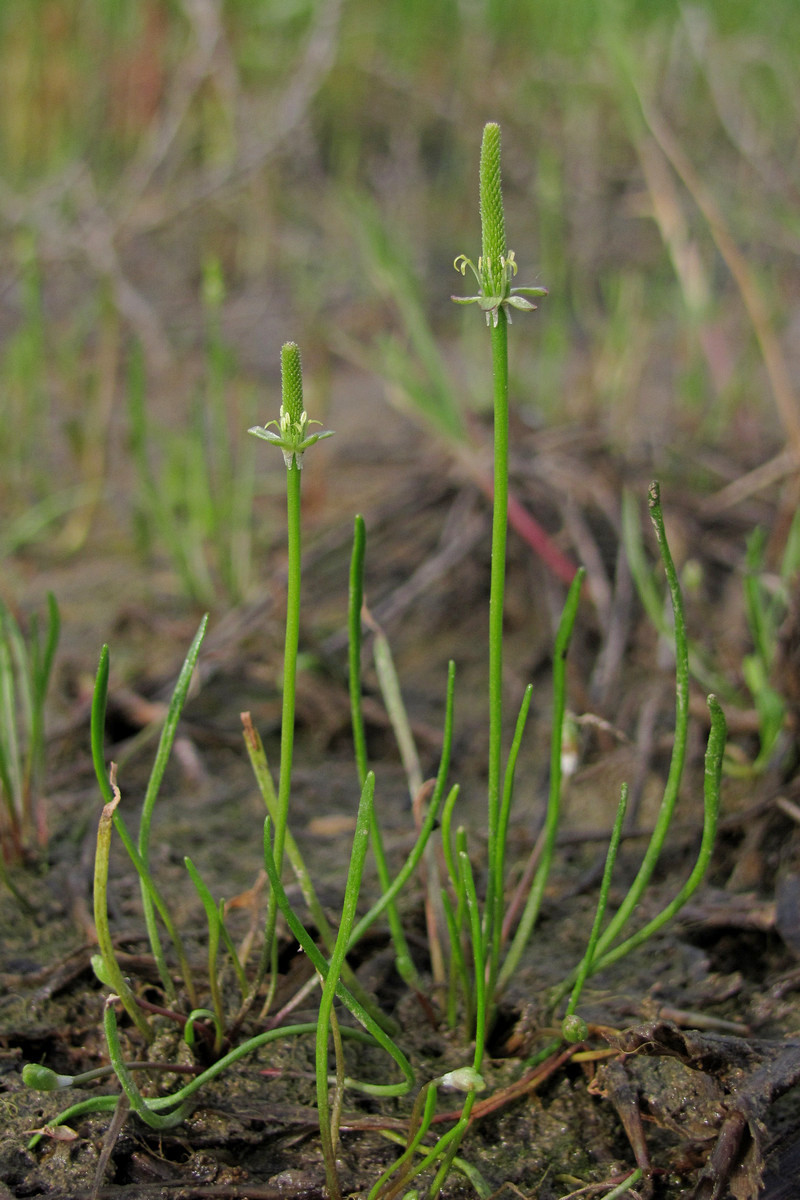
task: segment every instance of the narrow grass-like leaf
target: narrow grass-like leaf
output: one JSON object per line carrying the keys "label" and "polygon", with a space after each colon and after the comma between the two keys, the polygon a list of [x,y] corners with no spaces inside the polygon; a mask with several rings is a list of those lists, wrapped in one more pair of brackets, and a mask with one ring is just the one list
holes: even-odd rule
{"label": "narrow grass-like leaf", "polygon": [[[202,619],[180,671],[172,696],[145,794],[138,834],[138,852],[145,867],[149,870],[149,843],[153,812],[172,747],[208,622],[208,613]],[[155,917],[155,906],[150,887],[141,879],[141,891],[145,922],[151,947],[162,980],[170,979]]]}
{"label": "narrow grass-like leaf", "polygon": [[[353,737],[359,785],[363,790],[368,770],[368,761],[361,698],[361,658],[362,640],[363,580],[366,535],[363,517],[356,516],[350,571],[348,613],[349,655],[349,683]],[[396,956],[395,962],[399,974],[409,986],[419,989],[420,983],[396,907],[390,900],[387,904],[387,917]],[[379,822],[373,807],[371,821],[371,841],[381,893],[385,896],[390,886],[390,875]]]}
{"label": "narrow grass-like leaf", "polygon": [[446,867],[453,891],[457,892],[459,885],[459,873],[455,861],[452,837],[452,823],[453,811],[460,793],[460,787],[457,783],[451,789],[442,809],[441,822],[441,844]]}
{"label": "narrow grass-like leaf", "polygon": [[94,918],[99,949],[102,956],[105,976],[119,997],[132,1020],[147,1042],[152,1040],[153,1032],[123,975],[116,956],[108,921],[107,892],[112,822],[112,813],[121,799],[112,779],[111,786],[114,792],[112,801],[104,806],[99,820],[94,873]]}
{"label": "narrow grass-like leaf", "polygon": [[190,858],[185,856],[184,863],[201,900],[206,914],[208,930],[208,972],[209,986],[215,1019],[216,1035],[214,1053],[218,1055],[221,1045],[224,1017],[217,960],[222,924],[219,911],[210,892]]}
{"label": "narrow grass-like leaf", "polygon": [[471,944],[473,956],[475,1005],[475,1036],[474,1069],[479,1072],[482,1064],[487,1028],[486,964],[484,954],[480,912],[471,864],[468,854],[464,851],[460,851],[458,856],[469,917]]}
{"label": "narrow grass-like leaf", "polygon": [[[331,954],[335,941],[335,935],[318,898],[309,872],[296,841],[288,828],[285,839],[285,849],[313,923],[327,952]],[[248,713],[243,713],[242,718],[246,748],[266,807],[272,821],[276,821],[277,807],[277,798],[262,741]],[[343,978],[352,992],[377,1020],[385,1019],[376,1009],[374,1003],[361,986],[349,965],[345,962],[342,969]],[[263,971],[254,981],[250,991],[257,990],[263,977]]]}
{"label": "narrow grass-like leaf", "polygon": [[[414,1074],[408,1059],[340,980],[336,993],[353,1015],[378,1044],[388,1052],[403,1073],[405,1081],[399,1084],[377,1085],[359,1082],[349,1079],[345,1081],[348,1086],[372,1095],[393,1096],[406,1094],[414,1084]],[[264,856],[265,866],[277,903],[287,922],[292,933],[318,973],[325,979],[328,972],[328,963],[292,908],[278,874],[270,840],[270,821],[267,817],[264,828]],[[352,934],[349,942],[353,945],[354,939]]]}
{"label": "narrow grass-like leaf", "polygon": [[452,746],[455,666],[452,660],[449,665],[445,717],[442,748],[436,782],[427,813],[417,839],[404,864],[389,887],[383,893],[379,899],[359,921],[352,933],[350,949],[355,945],[377,918],[391,903],[413,873],[424,851],[425,846],[435,826],[446,784]]}
{"label": "narrow grass-like leaf", "polygon": [[[711,724],[705,758],[704,781],[704,823],[701,844],[695,865],[688,879],[673,899],[648,923],[625,941],[597,956],[590,970],[592,974],[617,961],[648,940],[669,922],[688,901],[702,881],[709,866],[717,829],[719,811],[721,774],[726,737],[726,724],[724,714],[716,698],[710,695],[707,699],[711,720]],[[599,940],[598,949],[602,948],[603,939]]]}
{"label": "narrow grass-like leaf", "polygon": [[407,1177],[406,1168],[413,1160],[415,1154],[431,1124],[436,1109],[437,1089],[433,1080],[422,1087],[415,1101],[408,1124],[408,1137],[405,1149],[398,1159],[381,1174],[369,1193],[368,1200],[376,1200],[376,1197],[386,1195],[385,1189],[388,1182],[395,1175],[399,1176],[399,1180],[395,1180],[392,1190],[393,1194],[405,1184]]}
{"label": "narrow grass-like leaf", "polygon": [[162,1116],[151,1107],[142,1095],[124,1061],[118,1035],[116,1017],[113,1006],[114,997],[109,997],[106,1001],[104,1013],[104,1030],[110,1058],[120,1084],[133,1110],[149,1127],[159,1130],[171,1129],[184,1121],[191,1110],[191,1103],[187,1100],[183,1102],[173,1111]]}
{"label": "narrow grass-like leaf", "polygon": [[628,790],[627,784],[623,784],[607,852],[594,920],[583,957],[578,967],[575,981],[565,1015],[565,1020],[575,1013],[584,984],[591,971],[598,941],[607,905],[613,871],[621,841],[624,818],[627,810]]}
{"label": "narrow grass-like leaf", "polygon": [[353,544],[350,567],[348,613],[348,642],[349,688],[354,749],[359,782],[362,788],[368,770],[368,762],[362,704],[361,669],[362,639],[363,582],[366,535],[364,518],[360,514],[355,517]]}
{"label": "narrow grass-like leaf", "polygon": [[369,840],[375,785],[374,774],[368,773],[362,791],[357,815],[339,930],[322,989],[318,1014],[316,1045],[316,1082],[321,1141],[329,1195],[335,1200],[341,1195],[335,1161],[335,1147],[331,1131],[328,1086],[328,1041],[334,1001],[354,921]]}
{"label": "narrow grass-like leaf", "polygon": [[[197,1001],[190,968],[180,935],[172,919],[166,904],[115,803],[111,811],[114,826],[139,876],[141,885],[148,893],[166,928],[177,954],[182,975],[192,1006],[196,1007]],[[91,751],[96,779],[106,805],[113,803],[114,797],[105,762],[104,751],[105,716],[106,711],[110,663],[108,645],[104,645],[101,651],[93,694],[90,724]],[[174,1002],[176,996],[174,984],[162,954],[156,961],[165,991],[170,1000]]]}
{"label": "narrow grass-like leaf", "polygon": [[674,618],[676,698],[674,742],[664,793],[654,829],[636,876],[623,902],[598,941],[597,954],[602,957],[616,939],[641,898],[654,870],[671,823],[678,796],[685,761],[689,714],[689,663],[688,642],[680,584],[666,537],[658,484],[654,482],[650,487],[649,500],[651,515],[665,572],[667,576]]}
{"label": "narrow grass-like leaf", "polygon": [[[156,1113],[175,1108],[234,1065],[263,1046],[284,1037],[308,1035],[316,1033],[316,1022],[271,1029],[240,1044],[172,1095],[145,1100],[148,1110]],[[118,1094],[93,1097],[70,1106],[47,1123],[52,1126],[62,1125],[77,1117],[94,1113],[113,1111],[119,1098]],[[374,1039],[361,1029],[345,1027],[341,1031],[343,1038],[374,1045]],[[28,1148],[33,1149],[41,1139],[42,1133],[37,1133],[29,1141]]]}

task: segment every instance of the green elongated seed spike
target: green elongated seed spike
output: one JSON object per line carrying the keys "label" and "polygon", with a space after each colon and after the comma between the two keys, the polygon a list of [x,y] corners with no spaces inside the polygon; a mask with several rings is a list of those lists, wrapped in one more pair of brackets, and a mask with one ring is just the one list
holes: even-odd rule
{"label": "green elongated seed spike", "polygon": [[289,342],[282,345],[281,354],[282,404],[284,412],[288,414],[292,423],[299,426],[303,410],[303,392],[300,353],[297,344],[293,342]]}
{"label": "green elongated seed spike", "polygon": [[483,268],[491,282],[493,292],[499,293],[502,289],[503,267],[501,260],[507,257],[504,211],[502,195],[500,157],[501,143],[500,126],[495,123],[488,123],[484,129],[480,159],[480,209],[481,215]]}

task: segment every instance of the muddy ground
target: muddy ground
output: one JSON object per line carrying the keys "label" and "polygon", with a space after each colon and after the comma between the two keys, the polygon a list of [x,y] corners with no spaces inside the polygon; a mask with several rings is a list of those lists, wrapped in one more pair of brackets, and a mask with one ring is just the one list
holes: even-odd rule
{"label": "muddy ground", "polygon": [[[568,554],[590,568],[569,662],[569,708],[582,717],[579,767],[566,789],[564,822],[541,921],[492,1031],[486,1093],[461,1151],[494,1192],[548,1200],[573,1194],[604,1195],[636,1166],[641,1112],[656,1198],[756,1196],[764,1167],[764,1196],[800,1196],[798,1058],[800,837],[791,720],[773,766],[759,778],[725,779],[720,833],[709,877],[680,918],[632,957],[589,982],[581,1010],[591,1029],[583,1052],[550,1060],[540,1081],[531,1080],[528,1061],[551,1037],[547,993],[578,960],[591,922],[598,878],[621,782],[627,779],[635,801],[611,895],[618,902],[637,867],[668,770],[674,702],[669,654],[641,613],[619,547],[619,506],[623,483],[645,500],[651,464],[616,463],[597,430],[538,433],[519,427],[514,450],[514,491]],[[279,1041],[247,1058],[201,1092],[186,1123],[158,1134],[130,1116],[117,1133],[107,1113],[76,1119],[74,1140],[27,1140],[71,1102],[117,1087],[107,1080],[53,1095],[26,1090],[19,1073],[28,1061],[73,1074],[108,1062],[102,1034],[103,989],[92,974],[92,868],[99,801],[89,757],[88,698],[100,643],[113,647],[107,757],[118,762],[123,809],[134,826],[155,744],[146,731],[168,694],[200,615],[168,593],[161,571],[144,572],[98,528],[81,564],[26,563],[37,592],[52,586],[65,612],[50,731],[48,802],[50,841],[46,860],[14,875],[32,911],[1,895],[0,1197],[321,1197],[325,1183],[314,1107],[313,1038]],[[462,814],[476,865],[484,862],[483,796],[487,737],[483,693],[490,526],[489,506],[467,471],[436,450],[419,453],[419,430],[381,408],[384,455],[327,444],[316,481],[308,470],[304,613],[292,825],[335,921],[358,794],[349,738],[344,629],[352,513],[363,511],[368,529],[367,598],[392,640],[426,775],[437,769],[447,658],[457,661],[456,738],[451,778],[463,784]],[[258,597],[232,613],[213,614],[196,690],[186,708],[155,822],[153,866],[187,935],[198,980],[205,964],[203,911],[183,869],[183,855],[193,857],[215,897],[239,898],[230,920],[238,939],[263,912],[263,890],[247,903],[260,871],[262,807],[243,748],[239,713],[250,710],[276,764],[280,705],[282,550],[276,545]],[[661,476],[675,556],[701,565],[701,583],[688,597],[690,630],[735,684],[746,643],[741,578],[745,536],[759,522],[778,535],[790,502],[776,494],[723,509],[712,500],[727,479],[681,461]],[[520,761],[510,844],[513,878],[533,850],[546,804],[551,647],[564,587],[516,535],[510,537],[506,686],[511,714],[530,680],[535,686],[533,717]],[[400,1028],[398,1039],[423,1081],[467,1060],[468,1047],[398,980],[381,926],[352,963]],[[344,1191],[365,1193],[397,1151],[380,1131],[403,1132],[412,1101],[375,1102],[348,1091],[341,1122],[340,1171]],[[705,722],[702,690],[693,683],[693,722],[687,771],[674,829],[637,922],[656,912],[688,876],[699,845]],[[369,661],[365,660],[369,750],[378,777],[377,802],[392,863],[399,863],[411,842],[413,823],[404,778]],[[137,882],[120,846],[114,845],[110,894],[113,929],[135,988],[153,1005],[161,1002],[141,921]],[[428,961],[419,887],[410,888],[402,904],[419,970],[427,979]],[[276,1009],[307,978],[308,966],[284,933]],[[745,707],[728,711],[732,743],[743,758],[755,752],[754,714]],[[347,1049],[352,1075],[386,1079],[387,1063],[372,1051]],[[191,1064],[165,1015],[155,1058]],[[780,681],[791,699],[793,668],[789,636]],[[446,1196],[475,1194],[456,1171],[445,1186]],[[175,1076],[152,1072],[150,1094],[175,1088]],[[145,1048],[125,1024],[126,1053],[140,1059]],[[347,423],[346,403],[327,423]],[[243,1033],[264,1027],[254,1011]],[[313,1020],[313,997],[296,1018]],[[748,465],[730,461],[729,480]],[[457,1107],[443,1093],[439,1112]]]}

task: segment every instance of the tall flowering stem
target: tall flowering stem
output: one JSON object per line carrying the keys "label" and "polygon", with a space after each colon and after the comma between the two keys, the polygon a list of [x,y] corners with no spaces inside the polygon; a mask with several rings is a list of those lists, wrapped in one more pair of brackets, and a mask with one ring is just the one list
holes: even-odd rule
{"label": "tall flowering stem", "polygon": [[502,779],[503,693],[503,624],[508,513],[508,458],[509,452],[507,331],[512,309],[529,312],[536,307],[531,298],[546,295],[546,288],[510,286],[518,270],[513,251],[507,249],[501,175],[501,138],[499,125],[490,122],[484,129],[480,160],[480,209],[482,232],[482,252],[476,264],[462,254],[455,261],[455,266],[465,277],[468,267],[478,283],[478,294],[470,297],[452,297],[458,304],[476,303],[484,313],[490,330],[493,371],[494,447],[494,483],[489,620],[489,696],[488,833],[489,867],[483,929],[489,998],[498,974],[503,913],[503,867],[504,863],[502,793],[510,795],[513,777],[504,790]]}
{"label": "tall flowering stem", "polygon": [[[503,624],[508,510],[508,453],[509,449],[508,394],[508,347],[506,310],[501,306],[490,328],[493,375],[494,458],[494,482],[489,619],[489,724],[488,811],[489,863],[496,864],[503,848],[498,845],[502,759],[503,705]],[[483,264],[494,295],[501,291],[507,255],[500,163],[501,138],[499,125],[490,122],[484,129],[480,160],[480,203]],[[502,906],[503,880],[491,869],[486,906],[486,924],[492,946],[499,951],[497,909]],[[490,974],[494,975],[498,966],[490,952]]]}
{"label": "tall flowering stem", "polygon": [[[489,619],[489,727],[488,806],[489,862],[496,862],[501,776],[503,713],[503,626],[506,558],[508,496],[508,355],[506,314],[501,311],[496,325],[491,327],[491,342],[493,369],[494,449],[494,502],[493,506]],[[497,888],[502,889],[502,880],[495,880],[493,872],[491,882]],[[487,907],[495,900],[496,896],[487,896]]]}

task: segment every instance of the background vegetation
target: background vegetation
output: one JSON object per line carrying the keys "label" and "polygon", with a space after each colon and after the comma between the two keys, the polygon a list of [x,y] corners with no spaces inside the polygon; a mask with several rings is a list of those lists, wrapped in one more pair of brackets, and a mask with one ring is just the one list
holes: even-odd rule
{"label": "background vegetation", "polygon": [[461,332],[475,316],[450,304],[455,253],[476,251],[474,147],[485,119],[502,122],[507,219],[524,281],[550,287],[534,336],[517,340],[511,391],[525,421],[537,426],[593,426],[608,450],[662,472],[690,453],[695,481],[713,492],[790,445],[774,469],[779,479],[800,446],[796,396],[800,163],[797,152],[799,9],[793,1],[709,0],[704,3],[573,0],[276,0],[255,4],[238,0],[5,0],[0,15],[0,405],[2,415],[0,552],[6,563],[4,592],[29,574],[30,556],[71,556],[84,545],[136,547],[150,562],[166,561],[178,588],[205,603],[247,595],[258,575],[253,556],[270,534],[262,511],[253,525],[250,501],[267,485],[256,480],[245,429],[276,407],[278,347],[289,336],[303,346],[315,410],[324,415],[327,390],[345,362],[382,375],[393,398],[442,413],[441,365],[419,331],[429,325],[454,361],[463,396],[476,410],[485,405],[485,368]]}

